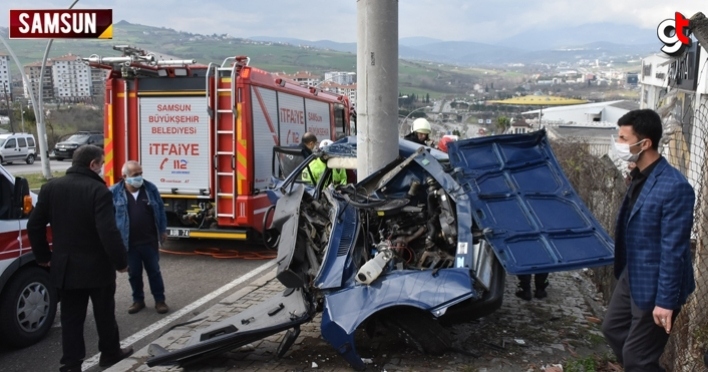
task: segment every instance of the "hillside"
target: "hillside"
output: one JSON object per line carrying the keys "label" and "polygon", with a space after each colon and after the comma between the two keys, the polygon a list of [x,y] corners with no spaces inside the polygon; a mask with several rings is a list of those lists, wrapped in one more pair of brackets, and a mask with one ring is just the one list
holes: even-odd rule
{"label": "hillside", "polygon": [[[96,54],[103,56],[116,56],[120,54],[112,49],[112,45],[129,44],[159,54],[165,54],[179,58],[194,59],[199,63],[222,62],[224,58],[237,55],[250,56],[252,65],[267,71],[292,73],[298,71],[309,71],[320,74],[326,71],[356,71],[356,57],[354,53],[323,49],[298,44],[293,39],[289,43],[243,39],[224,34],[202,35],[176,31],[171,29],[132,24],[124,21],[114,24],[114,38],[110,40],[55,40],[50,53],[50,58],[70,53],[84,57]],[[429,93],[432,98],[447,94],[464,92],[464,87],[473,85],[484,74],[472,69],[463,69],[450,65],[400,60],[399,69],[399,88],[403,94],[422,94]],[[46,46],[46,40],[8,40],[9,44],[17,55],[22,64],[40,61]],[[446,83],[451,80],[467,82],[461,86],[453,87]],[[14,63],[12,63],[14,76],[18,76]],[[415,57],[424,58],[426,53]],[[8,32],[0,27],[0,32]]]}

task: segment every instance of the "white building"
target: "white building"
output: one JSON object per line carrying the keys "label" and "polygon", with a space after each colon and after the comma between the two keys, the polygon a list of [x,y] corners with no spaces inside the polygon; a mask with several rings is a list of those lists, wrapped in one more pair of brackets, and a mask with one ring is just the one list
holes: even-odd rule
{"label": "white building", "polygon": [[12,90],[11,86],[10,63],[10,59],[8,55],[0,54],[0,98],[4,99],[6,92],[9,96]]}
{"label": "white building", "polygon": [[337,94],[343,95],[348,97],[352,105],[352,106],[356,106],[357,92],[357,84],[348,84],[346,85],[338,84],[328,81],[323,82],[320,86],[321,89]]}
{"label": "white building", "polygon": [[[36,62],[24,65],[24,71],[32,89],[32,93],[36,97],[38,97],[39,85],[41,70],[41,62]],[[43,91],[43,100],[50,101],[54,99],[54,93],[52,73],[52,61],[48,59],[45,69],[42,87]],[[24,96],[26,99],[30,99],[30,94],[28,84],[23,80],[23,86]]]}
{"label": "white building", "polygon": [[664,96],[667,91],[668,81],[669,57],[663,54],[656,54],[643,59],[641,73],[639,77],[640,93],[640,108],[655,108],[660,98]]}
{"label": "white building", "polygon": [[303,72],[299,71],[293,74],[279,73],[274,74],[276,75],[293,81],[298,84],[306,87],[315,86],[321,82],[320,76],[312,74],[308,71]]}
{"label": "white building", "polygon": [[337,84],[342,85],[351,85],[356,83],[356,72],[325,72],[325,76],[323,81],[331,81]]}
{"label": "white building", "polygon": [[556,140],[563,140],[576,142],[586,144],[590,153],[594,156],[601,157],[609,153],[611,149],[612,136],[617,136],[617,129],[616,125],[596,126],[572,125],[560,125],[558,126],[551,126],[547,127],[549,139]]}
{"label": "white building", "polygon": [[625,100],[619,100],[615,101],[611,101],[574,105],[570,105],[551,107],[528,111],[521,114],[532,119],[538,118],[540,112],[542,124],[590,124],[609,123],[614,126],[618,119],[626,113],[640,107],[637,102]]}
{"label": "white building", "polygon": [[91,68],[81,60],[79,56],[70,54],[53,60],[52,72],[52,76],[54,88],[55,98],[61,100],[76,101],[91,97]]}

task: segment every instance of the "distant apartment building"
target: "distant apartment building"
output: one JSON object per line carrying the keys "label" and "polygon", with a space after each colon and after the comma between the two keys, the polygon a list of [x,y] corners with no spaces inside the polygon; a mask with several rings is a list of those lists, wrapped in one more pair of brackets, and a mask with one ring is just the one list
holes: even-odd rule
{"label": "distant apartment building", "polygon": [[341,72],[335,71],[333,72],[326,72],[324,76],[324,81],[331,81],[337,84],[342,85],[351,85],[356,83],[356,72]]}
{"label": "distant apartment building", "polygon": [[303,72],[297,72],[293,74],[279,73],[275,74],[281,77],[294,81],[298,84],[309,87],[310,86],[316,86],[320,81],[320,76],[312,74],[308,70]]}
{"label": "distant apartment building", "polygon": [[[41,62],[34,62],[24,66],[24,71],[30,84],[28,85],[23,81],[24,98],[29,99],[30,97],[30,93],[29,88],[31,87],[32,94],[36,97],[38,97],[40,77],[41,73]],[[42,88],[43,100],[48,101],[54,100],[54,91],[52,75],[52,61],[48,61],[45,69]]]}
{"label": "distant apartment building", "polygon": [[91,68],[91,89],[92,95],[96,96],[98,95],[102,95],[105,89],[105,82],[108,75],[109,71],[99,68]]}
{"label": "distant apartment building", "polygon": [[79,56],[70,54],[53,59],[52,76],[54,88],[54,98],[61,101],[76,102],[88,99],[92,96],[92,81],[91,68],[81,60]]}
{"label": "distant apartment building", "polygon": [[339,84],[328,81],[325,80],[320,86],[323,90],[348,97],[352,105],[352,106],[356,106],[357,92],[357,84],[346,84],[348,85]]}
{"label": "distant apartment building", "polygon": [[11,95],[12,85],[11,87],[10,64],[10,60],[8,55],[0,54],[0,98],[5,99],[5,93],[9,96]]}

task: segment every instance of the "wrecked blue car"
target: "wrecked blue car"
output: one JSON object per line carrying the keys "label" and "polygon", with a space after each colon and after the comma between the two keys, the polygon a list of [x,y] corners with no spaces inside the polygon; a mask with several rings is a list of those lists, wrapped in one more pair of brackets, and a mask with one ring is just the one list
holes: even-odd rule
{"label": "wrecked blue car", "polygon": [[279,195],[273,216],[271,228],[277,247],[277,279],[287,288],[283,293],[226,320],[197,332],[183,349],[168,352],[155,344],[148,365],[189,364],[280,332],[287,332],[278,350],[279,357],[284,355],[299,335],[300,325],[311,320],[321,311],[321,335],[355,370],[366,368],[354,343],[355,330],[391,326],[411,345],[426,353],[440,354],[451,348],[451,339],[443,325],[473,320],[489,314],[501,306],[506,275],[551,272],[607,265],[613,262],[613,242],[582,202],[564,175],[552,152],[544,130],[530,134],[491,136],[450,143],[448,156],[402,140],[413,149],[384,168],[355,184],[333,185],[327,181],[332,168],[351,168],[356,140],[346,140],[321,155],[328,167],[315,187],[299,181],[313,158],[300,163],[278,187]]}

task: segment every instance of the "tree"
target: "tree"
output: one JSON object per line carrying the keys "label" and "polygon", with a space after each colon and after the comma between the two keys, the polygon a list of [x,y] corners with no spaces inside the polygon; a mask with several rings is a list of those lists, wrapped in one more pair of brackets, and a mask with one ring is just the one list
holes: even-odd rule
{"label": "tree", "polygon": [[509,126],[510,124],[510,120],[508,117],[504,116],[498,116],[496,120],[496,127],[500,133],[504,133]]}

